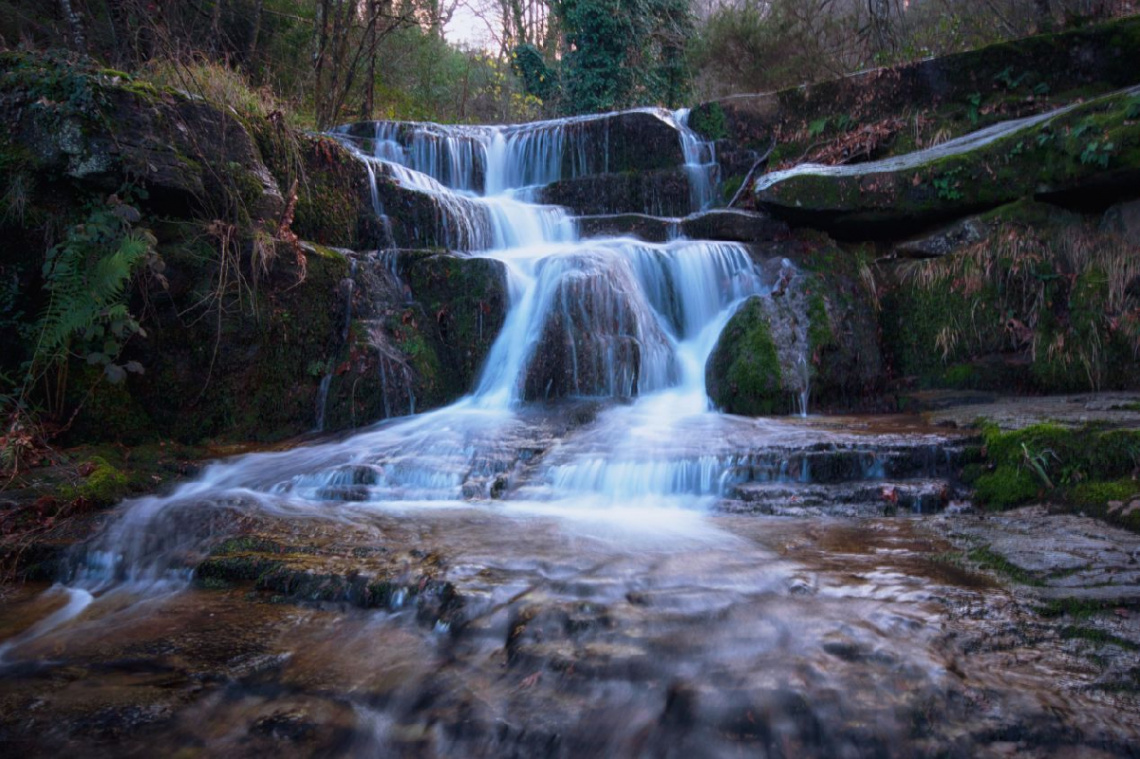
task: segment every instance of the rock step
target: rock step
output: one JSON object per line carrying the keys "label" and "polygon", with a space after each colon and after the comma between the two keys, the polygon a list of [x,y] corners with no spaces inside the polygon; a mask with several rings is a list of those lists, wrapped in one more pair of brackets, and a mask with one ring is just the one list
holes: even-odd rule
{"label": "rock step", "polygon": [[615,235],[636,237],[649,242],[664,242],[684,236],[690,239],[747,243],[777,239],[788,232],[787,226],[765,214],[733,209],[715,209],[679,218],[661,217],[638,213],[581,216],[576,218],[580,234],[585,238]]}
{"label": "rock step", "polygon": [[881,480],[824,484],[774,483],[745,483],[731,489],[726,500],[717,506],[717,512],[733,514],[815,516],[883,516],[902,513],[923,514],[939,511],[958,495],[956,488],[946,479],[917,479],[913,480]]}

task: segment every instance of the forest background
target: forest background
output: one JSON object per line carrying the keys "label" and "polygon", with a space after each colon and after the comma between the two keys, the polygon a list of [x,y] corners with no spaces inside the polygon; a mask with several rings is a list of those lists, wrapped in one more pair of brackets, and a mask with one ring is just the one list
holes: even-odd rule
{"label": "forest background", "polygon": [[430,120],[448,123],[504,123],[646,105],[679,106],[739,92],[760,92],[826,79],[865,69],[946,54],[1040,31],[1133,12],[1132,3],[1115,0],[561,0],[83,0],[0,0],[0,49],[66,49],[132,75],[241,106],[280,112],[295,126],[322,129],[351,120],[372,118]]}

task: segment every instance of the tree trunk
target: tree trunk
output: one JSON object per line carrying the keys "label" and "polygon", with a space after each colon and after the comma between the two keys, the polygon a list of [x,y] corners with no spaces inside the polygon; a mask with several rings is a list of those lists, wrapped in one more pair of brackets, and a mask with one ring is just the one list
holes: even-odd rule
{"label": "tree trunk", "polygon": [[87,52],[86,41],[83,25],[82,18],[79,13],[75,11],[70,0],[60,0],[60,7],[64,20],[68,25],[73,49],[82,52]]}
{"label": "tree trunk", "polygon": [[255,7],[250,40],[248,48],[246,66],[252,68],[257,52],[261,28],[263,12],[264,0],[257,0]]}
{"label": "tree trunk", "polygon": [[1049,0],[1035,0],[1034,2],[1037,25],[1039,33],[1053,30],[1054,21],[1051,9],[1051,4]]}
{"label": "tree trunk", "polygon": [[379,0],[368,0],[368,29],[367,39],[368,51],[366,79],[364,86],[364,96],[361,114],[361,119],[366,121],[373,119],[375,88],[376,61],[378,38],[379,10]]}
{"label": "tree trunk", "polygon": [[211,21],[211,31],[212,43],[215,53],[220,53],[224,48],[221,39],[220,25],[223,7],[223,0],[215,0],[212,12]]}

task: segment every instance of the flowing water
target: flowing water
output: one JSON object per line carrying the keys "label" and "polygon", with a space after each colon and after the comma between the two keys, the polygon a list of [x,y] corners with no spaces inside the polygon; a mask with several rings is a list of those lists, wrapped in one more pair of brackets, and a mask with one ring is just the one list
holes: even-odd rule
{"label": "flowing water", "polygon": [[[30,752],[262,754],[396,756],[974,756],[1005,740],[1085,741],[1113,752],[1136,736],[1132,728],[1069,705],[1051,689],[1058,672],[996,662],[992,654],[963,662],[957,637],[974,635],[972,610],[1002,597],[1000,591],[922,557],[939,546],[904,519],[841,527],[827,520],[786,522],[722,514],[777,492],[785,505],[846,483],[937,473],[953,438],[909,426],[843,429],[843,422],[744,419],[717,414],[705,395],[704,366],[725,323],[744,298],[768,295],[776,277],[741,244],[680,239],[658,245],[630,238],[580,240],[565,209],[533,203],[535,189],[555,180],[607,171],[606,152],[590,144],[589,118],[513,127],[378,124],[362,161],[374,182],[392,181],[438,200],[440,230],[457,255],[495,259],[505,268],[511,301],[505,322],[469,395],[447,408],[382,423],[349,437],[219,462],[171,494],[127,501],[98,536],[77,552],[68,575],[41,596],[17,599],[0,634],[0,700],[10,712],[2,733]],[[685,113],[652,112],[677,130],[696,211],[709,205],[715,186],[714,155],[685,127]]]}

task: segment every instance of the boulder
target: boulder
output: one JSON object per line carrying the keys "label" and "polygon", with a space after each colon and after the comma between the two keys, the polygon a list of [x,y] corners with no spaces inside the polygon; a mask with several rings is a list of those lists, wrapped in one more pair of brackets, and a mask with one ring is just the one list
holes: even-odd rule
{"label": "boulder", "polygon": [[943,220],[1033,196],[1076,207],[1106,205],[1115,197],[1132,192],[1140,178],[1140,123],[1135,119],[1140,105],[1140,88],[1133,88],[1045,114],[1003,123],[929,149],[870,163],[836,166],[806,165],[761,176],[755,187],[755,201],[776,217],[853,237],[892,236]]}
{"label": "boulder", "polygon": [[594,237],[615,236],[628,236],[649,242],[663,243],[680,235],[680,223],[678,219],[657,217],[639,213],[625,213],[621,214],[580,216],[575,219],[580,236],[586,239]]}
{"label": "boulder", "polygon": [[[1106,23],[994,44],[982,48],[891,67],[868,70],[837,79],[789,88],[774,93],[733,95],[694,107],[689,123],[711,120],[723,125],[723,136],[735,144],[764,149],[774,136],[781,144],[796,143],[797,149],[784,157],[798,157],[808,145],[841,131],[836,125],[871,124],[889,115],[918,111],[933,120],[933,129],[947,130],[952,138],[1002,119],[1049,110],[1061,103],[1135,84],[1137,80],[1134,59],[1140,47],[1140,18],[1133,16]],[[896,141],[905,142],[906,135],[899,131]]]}
{"label": "boulder", "polygon": [[749,243],[774,240],[787,235],[788,231],[786,225],[765,214],[733,209],[716,209],[687,216],[681,223],[681,233],[691,239]]}
{"label": "boulder", "polygon": [[775,283],[770,296],[753,296],[730,318],[706,364],[706,386],[712,402],[726,412],[748,415],[790,414],[801,410],[835,412],[878,410],[884,408],[885,370],[879,343],[875,295],[865,264],[858,256],[841,250],[825,238],[801,234],[786,241],[763,246],[763,255],[770,256],[764,263],[767,280]]}

